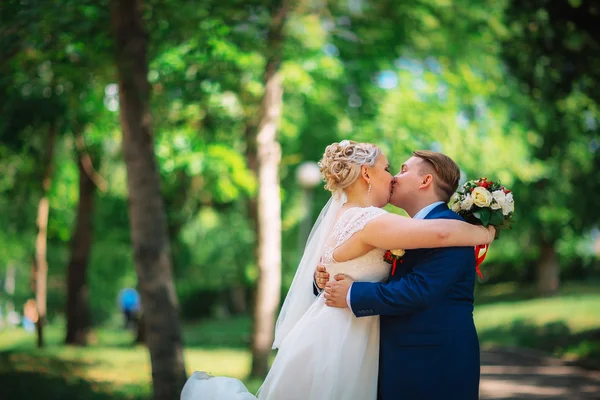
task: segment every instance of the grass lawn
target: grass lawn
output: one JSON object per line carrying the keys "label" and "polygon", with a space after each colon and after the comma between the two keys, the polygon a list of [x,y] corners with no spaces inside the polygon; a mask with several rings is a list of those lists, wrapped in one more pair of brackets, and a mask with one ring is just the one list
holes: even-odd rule
{"label": "grass lawn", "polygon": [[[116,329],[100,329],[96,331],[97,343],[86,348],[66,347],[62,345],[64,326],[49,326],[46,333],[47,348],[41,350],[35,349],[35,335],[25,333],[20,329],[0,331],[0,399],[23,399],[140,400],[149,398],[151,373],[148,352],[143,346],[131,346],[132,334]],[[600,292],[596,283],[583,284],[566,284],[559,296],[543,299],[534,299],[531,292],[509,285],[478,285],[475,318],[483,345],[507,345],[535,348],[562,356],[587,360],[600,359]],[[245,380],[250,368],[250,355],[247,349],[250,338],[250,320],[244,317],[220,321],[211,320],[184,326],[185,357],[188,374],[196,370],[203,370],[215,375],[225,375],[243,379],[251,392],[256,392],[261,382]]]}
{"label": "grass lawn", "polygon": [[[144,346],[130,346],[134,335],[117,329],[101,329],[96,331],[97,343],[86,348],[63,347],[64,327],[50,326],[46,332],[46,349],[38,350],[35,346],[35,334],[25,334],[21,329],[0,331],[0,399],[80,399],[84,400],[127,399],[136,400],[149,398],[151,387],[151,374],[149,354]],[[256,392],[261,382],[246,380],[251,361],[247,345],[249,336],[250,322],[248,318],[238,318],[225,321],[208,321],[199,325],[185,326],[184,335],[187,344],[184,357],[189,375],[195,370],[203,370],[215,375],[224,375],[243,379],[249,390]]]}
{"label": "grass lawn", "polygon": [[600,366],[600,282],[589,282],[587,283],[566,283],[558,295],[550,298],[534,298],[534,290],[527,288],[523,289],[510,284],[494,286],[476,296],[475,320],[482,345],[499,345],[525,347],[541,350],[572,360],[581,360],[583,365]]}

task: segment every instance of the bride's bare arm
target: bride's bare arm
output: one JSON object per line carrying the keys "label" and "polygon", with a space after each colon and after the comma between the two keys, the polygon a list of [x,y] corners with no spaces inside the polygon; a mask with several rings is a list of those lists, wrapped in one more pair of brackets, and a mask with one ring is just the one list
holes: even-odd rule
{"label": "bride's bare arm", "polygon": [[493,227],[487,229],[481,226],[476,226],[462,221],[446,219],[424,220],[418,220],[393,214],[385,214],[370,221],[359,234],[362,242],[368,245],[385,249],[404,249],[473,246],[488,243],[494,239],[495,231]]}

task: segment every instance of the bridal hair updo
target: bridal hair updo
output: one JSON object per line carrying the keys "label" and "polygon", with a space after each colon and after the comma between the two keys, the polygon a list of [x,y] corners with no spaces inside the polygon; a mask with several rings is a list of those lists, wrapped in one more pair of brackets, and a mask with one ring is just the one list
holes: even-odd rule
{"label": "bridal hair updo", "polygon": [[362,165],[373,166],[381,153],[381,149],[374,144],[357,142],[348,140],[344,140],[339,143],[333,143],[327,147],[319,163],[320,170],[325,184],[325,189],[334,192],[338,190],[346,188],[356,181],[360,175]]}

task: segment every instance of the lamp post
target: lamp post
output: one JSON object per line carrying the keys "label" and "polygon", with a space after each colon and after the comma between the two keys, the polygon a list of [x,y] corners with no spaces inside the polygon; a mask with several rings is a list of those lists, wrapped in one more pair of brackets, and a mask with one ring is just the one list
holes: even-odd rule
{"label": "lamp post", "polygon": [[307,161],[300,164],[296,171],[296,179],[299,185],[302,189],[302,197],[301,201],[303,213],[298,236],[298,243],[297,247],[299,251],[301,251],[310,231],[312,212],[313,190],[322,180],[320,169],[317,163],[312,161]]}

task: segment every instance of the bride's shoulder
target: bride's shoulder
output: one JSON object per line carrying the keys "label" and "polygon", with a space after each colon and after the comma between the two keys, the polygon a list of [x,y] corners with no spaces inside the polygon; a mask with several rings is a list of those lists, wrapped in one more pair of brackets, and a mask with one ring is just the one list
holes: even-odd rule
{"label": "bride's shoulder", "polygon": [[372,206],[367,207],[358,207],[348,210],[347,216],[347,222],[359,222],[366,223],[375,218],[381,215],[388,214],[388,212],[378,207]]}
{"label": "bride's shoulder", "polygon": [[373,206],[371,206],[366,208],[370,210],[370,212],[381,214],[386,214],[389,212],[384,209],[379,207]]}
{"label": "bride's shoulder", "polygon": [[364,215],[375,216],[383,215],[388,213],[387,211],[381,208],[374,206],[364,207],[362,214]]}

